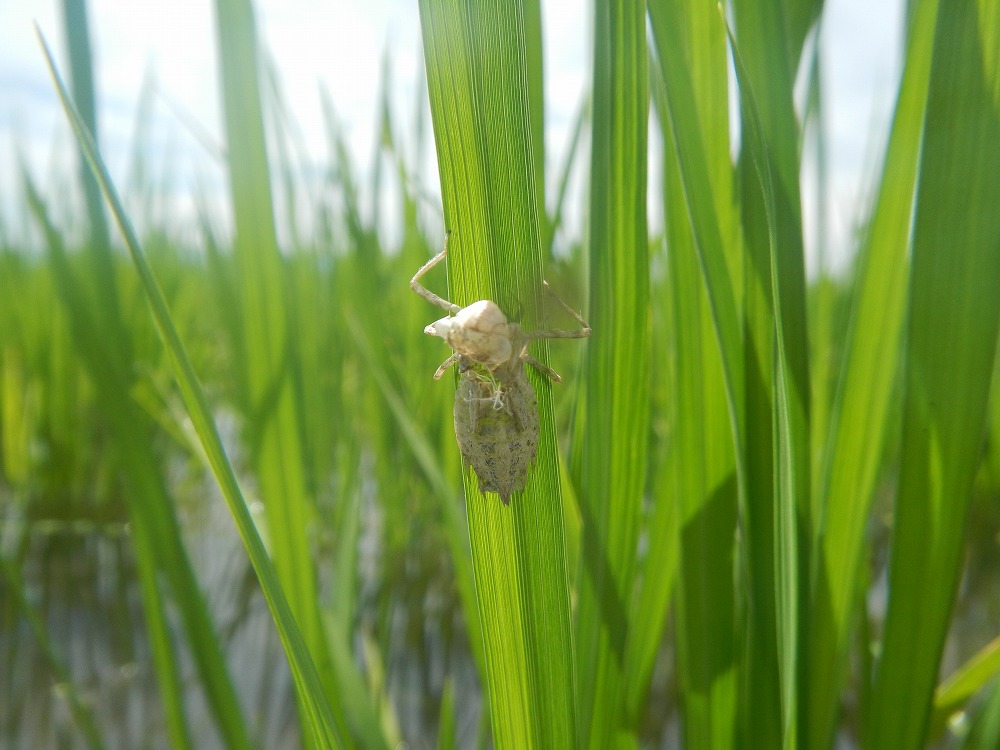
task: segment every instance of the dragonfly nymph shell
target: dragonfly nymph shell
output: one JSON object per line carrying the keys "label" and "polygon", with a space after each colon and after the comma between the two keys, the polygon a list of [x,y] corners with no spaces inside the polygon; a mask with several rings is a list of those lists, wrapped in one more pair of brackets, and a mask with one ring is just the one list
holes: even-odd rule
{"label": "dragonfly nymph shell", "polygon": [[445,258],[448,250],[448,232],[444,249],[421,267],[410,281],[411,289],[430,303],[448,312],[448,316],[426,326],[424,332],[445,340],[454,351],[438,368],[433,377],[437,380],[451,366],[457,363],[460,375],[455,398],[454,421],[457,440],[466,466],[471,466],[478,477],[481,493],[496,492],[504,504],[509,504],[512,493],[525,489],[528,472],[535,460],[540,431],[536,394],[525,373],[525,365],[529,364],[556,383],[561,379],[552,369],[529,354],[528,347],[536,339],[587,338],[592,331],[581,316],[556,297],[556,301],[582,327],[578,330],[544,329],[524,332],[519,324],[510,322],[497,304],[489,300],[480,300],[462,308],[422,286],[420,278]]}

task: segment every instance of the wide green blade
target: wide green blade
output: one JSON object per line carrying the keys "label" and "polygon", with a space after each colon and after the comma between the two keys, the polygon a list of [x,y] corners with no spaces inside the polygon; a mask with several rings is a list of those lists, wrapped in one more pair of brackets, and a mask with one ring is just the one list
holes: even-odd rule
{"label": "wide green blade", "polygon": [[708,294],[713,322],[723,363],[727,400],[736,454],[737,479],[741,494],[745,494],[746,473],[744,454],[745,425],[743,381],[744,375],[740,310],[743,271],[738,250],[742,247],[733,234],[724,235],[733,228],[720,215],[716,203],[712,176],[719,167],[715,157],[710,158],[705,135],[695,114],[699,112],[694,82],[683,53],[684,47],[675,35],[685,26],[679,2],[669,1],[650,4],[650,18],[665,86],[666,113],[670,123],[671,146],[675,151],[699,262]]}
{"label": "wide green blade", "polygon": [[923,747],[937,673],[961,566],[965,520],[982,437],[1000,318],[1000,213],[996,209],[996,196],[1000,194],[1000,7],[990,0],[942,0],[937,20],[913,230],[913,245],[906,336],[905,389],[899,487],[896,498],[889,581],[889,602],[880,661],[867,726],[867,740],[871,748],[914,748]]}
{"label": "wide green blade", "polygon": [[[757,742],[778,746],[774,713],[774,689],[777,683],[781,696],[781,747],[797,745],[798,716],[804,693],[798,681],[801,624],[808,611],[799,607],[808,563],[811,524],[809,440],[810,388],[805,300],[805,271],[799,179],[800,133],[793,105],[793,85],[804,38],[818,3],[746,2],[735,0],[732,10],[737,34],[733,47],[741,100],[741,188],[745,238],[749,259],[746,281],[747,423],[747,569],[751,619],[747,642],[748,703],[745,707],[746,731]],[[777,663],[770,649],[777,641]]]}
{"label": "wide green blade", "polygon": [[573,458],[572,473],[579,478],[578,496],[583,526],[578,585],[577,653],[580,682],[581,747],[608,748],[624,726],[627,617],[631,607],[640,512],[645,488],[649,417],[650,339],[649,276],[646,206],[648,98],[645,5],[641,0],[614,2],[599,0],[595,3],[592,132],[589,211],[590,315],[595,334],[585,362],[584,400]]}
{"label": "wide green blade", "polygon": [[[374,705],[357,706],[370,696],[356,688],[366,683],[353,660],[336,657],[352,651],[350,629],[324,629],[324,615],[308,538],[316,511],[302,426],[307,420],[308,407],[304,401],[301,380],[303,335],[310,325],[295,318],[298,301],[288,267],[277,244],[259,75],[261,63],[253,8],[249,0],[216,0],[216,10],[220,68],[225,122],[228,174],[235,226],[235,248],[241,328],[239,334],[242,354],[249,443],[265,511],[270,552],[284,590],[319,673],[341,735],[350,734],[368,746],[384,746],[388,741],[367,717],[375,714]],[[368,262],[365,269],[373,277],[374,263]],[[361,249],[372,249],[372,242],[361,242]],[[342,643],[326,642],[339,637]]]}
{"label": "wide green blade", "polygon": [[[533,156],[525,11],[522,3],[474,4],[422,0],[420,7],[427,76],[446,225],[452,231],[448,261],[451,301],[462,306],[479,299],[491,299],[510,315],[522,312],[522,325],[529,329],[541,326],[538,302],[541,290],[541,237]],[[481,496],[474,473],[466,472],[466,492],[473,565],[483,635],[495,746],[502,748],[577,747],[576,698],[566,554],[550,387],[544,378],[528,373],[538,397],[541,432],[536,461],[523,492],[515,492],[508,507],[494,495]],[[533,355],[545,360],[545,347],[538,346]],[[439,316],[428,306],[428,322]]]}
{"label": "wide green blade", "polygon": [[[769,278],[755,280],[763,287],[769,286],[774,329],[772,397],[773,473],[773,539],[765,539],[773,546],[774,616],[781,709],[781,747],[798,747],[800,693],[798,654],[802,635],[800,627],[800,571],[802,552],[799,540],[809,538],[799,527],[808,521],[807,504],[803,497],[809,485],[808,371],[803,373],[806,324],[804,305],[804,282],[800,216],[796,205],[786,206],[786,192],[780,188],[780,161],[775,151],[786,151],[790,145],[779,139],[769,139],[758,107],[750,72],[735,42],[731,37],[740,95],[745,152],[744,163],[751,160],[756,180],[744,186],[745,200],[752,206],[758,198],[766,220]],[[751,661],[755,649],[768,649],[768,642],[749,642]],[[747,421],[750,434],[766,430],[766,425]],[[764,573],[763,568],[755,570],[751,554],[751,576]],[[747,238],[751,245],[758,239],[750,229]],[[753,679],[758,676],[750,663],[747,674]],[[752,702],[745,709],[751,714],[756,710]],[[750,533],[747,546],[758,542]]]}

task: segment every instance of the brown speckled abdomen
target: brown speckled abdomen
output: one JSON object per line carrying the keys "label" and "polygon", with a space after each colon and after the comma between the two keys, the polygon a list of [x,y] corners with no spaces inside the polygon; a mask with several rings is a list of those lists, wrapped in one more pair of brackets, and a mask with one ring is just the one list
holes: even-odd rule
{"label": "brown speckled abdomen", "polygon": [[511,378],[498,384],[471,369],[462,372],[456,392],[454,413],[456,435],[464,461],[474,469],[479,479],[481,493],[496,492],[505,504],[509,503],[511,493],[524,489],[528,470],[535,460],[539,435],[539,418],[535,392],[521,369]]}

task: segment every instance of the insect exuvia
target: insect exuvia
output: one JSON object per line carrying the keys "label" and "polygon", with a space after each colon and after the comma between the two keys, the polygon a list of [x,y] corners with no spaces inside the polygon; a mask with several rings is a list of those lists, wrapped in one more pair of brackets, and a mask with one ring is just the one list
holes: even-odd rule
{"label": "insect exuvia", "polygon": [[419,283],[420,278],[445,258],[448,250],[449,230],[444,249],[416,272],[410,283],[411,288],[430,303],[447,311],[449,315],[425,327],[425,334],[442,337],[454,351],[437,369],[433,376],[437,380],[450,366],[457,363],[460,375],[455,397],[454,418],[456,437],[465,463],[475,470],[482,492],[496,492],[504,504],[508,504],[512,493],[524,489],[528,470],[535,458],[539,433],[539,417],[535,393],[525,374],[524,365],[528,363],[557,383],[561,380],[558,374],[529,354],[528,348],[532,340],[546,338],[584,338],[591,335],[591,329],[580,315],[553,294],[554,299],[581,325],[581,330],[544,329],[526,332],[516,323],[509,322],[501,309],[491,300],[481,300],[462,308],[434,294]]}

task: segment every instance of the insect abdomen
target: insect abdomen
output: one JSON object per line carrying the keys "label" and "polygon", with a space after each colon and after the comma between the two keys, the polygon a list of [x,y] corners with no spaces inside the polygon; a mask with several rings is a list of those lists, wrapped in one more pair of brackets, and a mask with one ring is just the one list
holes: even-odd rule
{"label": "insect abdomen", "polygon": [[505,504],[509,503],[511,493],[524,489],[528,470],[535,458],[539,434],[539,423],[536,397],[533,389],[523,374],[498,384],[470,370],[461,375],[456,394],[454,415],[456,435],[464,461],[473,468],[479,479],[481,492],[496,492]]}

